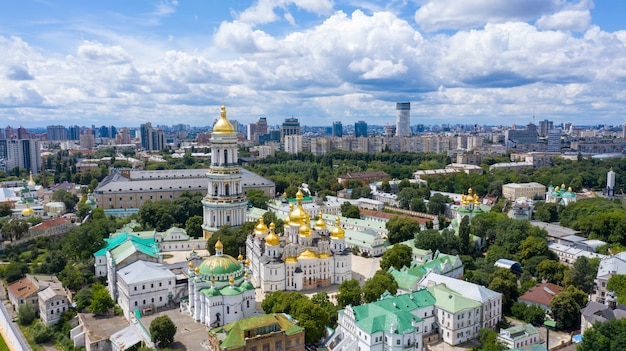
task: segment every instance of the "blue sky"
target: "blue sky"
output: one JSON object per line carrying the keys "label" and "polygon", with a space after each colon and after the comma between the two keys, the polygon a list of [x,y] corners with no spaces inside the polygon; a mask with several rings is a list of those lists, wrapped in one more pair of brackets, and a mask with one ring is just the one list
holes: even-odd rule
{"label": "blue sky", "polygon": [[349,124],[359,120],[381,125],[395,121],[395,101],[411,101],[412,124],[466,123],[471,124],[525,124],[532,120],[533,110],[537,120],[550,119],[557,122],[622,124],[626,107],[626,24],[621,17],[626,11],[625,1],[555,0],[425,0],[365,1],[352,0],[166,1],[82,1],[24,0],[0,2],[0,125],[42,126],[56,124],[137,126],[142,123],[209,125],[218,117],[222,102],[227,106],[229,118],[248,124],[265,115],[272,125],[294,115],[307,125],[329,125],[337,119]]}

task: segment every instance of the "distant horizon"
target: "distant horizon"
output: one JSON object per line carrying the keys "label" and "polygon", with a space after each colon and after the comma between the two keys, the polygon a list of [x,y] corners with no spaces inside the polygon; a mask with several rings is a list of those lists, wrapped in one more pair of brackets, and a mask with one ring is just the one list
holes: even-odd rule
{"label": "distant horizon", "polygon": [[150,120],[163,124],[211,125],[225,103],[229,117],[245,124],[255,122],[259,116],[268,116],[274,123],[290,116],[328,126],[336,119],[348,124],[361,120],[373,125],[395,124],[396,102],[411,102],[411,119],[425,125],[452,124],[528,124],[534,118],[585,124],[621,124],[626,122],[626,20],[626,2],[610,0],[423,0],[419,1],[285,0],[246,0],[235,2],[186,0],[111,1],[27,0],[4,2],[0,14],[0,51],[5,53],[0,63],[0,123],[29,127],[54,124],[139,125]]}

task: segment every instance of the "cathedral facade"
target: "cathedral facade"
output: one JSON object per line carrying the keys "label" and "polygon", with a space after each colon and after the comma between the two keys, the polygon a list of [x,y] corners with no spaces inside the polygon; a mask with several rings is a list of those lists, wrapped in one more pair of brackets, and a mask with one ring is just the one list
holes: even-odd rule
{"label": "cathedral facade", "polygon": [[261,217],[253,233],[249,235],[246,241],[246,251],[252,275],[252,283],[264,292],[283,291],[298,291],[309,290],[336,284],[352,279],[351,252],[347,249],[345,241],[345,233],[341,226],[338,217],[333,229],[329,231],[322,217],[312,224],[310,214],[302,207],[303,193],[299,190],[296,196],[297,203],[290,211],[289,215],[285,220],[283,236],[277,236],[273,222],[268,228]]}
{"label": "cathedral facade", "polygon": [[202,201],[203,209],[203,235],[206,240],[223,225],[238,226],[246,221],[247,202],[242,185],[242,173],[238,165],[237,142],[237,134],[233,126],[226,118],[226,108],[222,105],[220,119],[215,123],[211,136],[211,164],[207,174],[208,182],[208,191]]}

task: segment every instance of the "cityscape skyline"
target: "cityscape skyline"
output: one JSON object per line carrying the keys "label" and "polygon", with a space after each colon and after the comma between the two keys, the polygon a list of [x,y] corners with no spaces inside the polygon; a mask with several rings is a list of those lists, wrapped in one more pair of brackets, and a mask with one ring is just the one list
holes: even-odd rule
{"label": "cityscape skyline", "polygon": [[411,125],[464,124],[524,124],[543,119],[579,124],[623,124],[625,87],[626,25],[619,18],[626,4],[616,1],[576,1],[430,0],[416,2],[264,0],[229,3],[190,1],[172,1],[75,3],[66,0],[47,4],[31,0],[4,4],[0,16],[0,48],[7,54],[0,64],[0,118],[7,124],[30,128],[54,124],[73,125],[118,125],[137,126],[149,121],[167,124],[212,125],[223,102],[228,107],[230,116],[245,125],[266,116],[269,124],[277,124],[290,117],[319,121],[318,125],[329,125],[340,119],[346,126],[361,120],[373,125],[395,124],[395,103],[411,102]]}

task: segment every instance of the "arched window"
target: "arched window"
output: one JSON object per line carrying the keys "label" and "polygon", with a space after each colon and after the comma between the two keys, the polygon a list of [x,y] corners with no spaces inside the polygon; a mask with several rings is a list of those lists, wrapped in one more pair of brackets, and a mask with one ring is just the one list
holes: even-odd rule
{"label": "arched window", "polygon": [[228,150],[225,149],[224,152],[224,164],[228,164]]}

